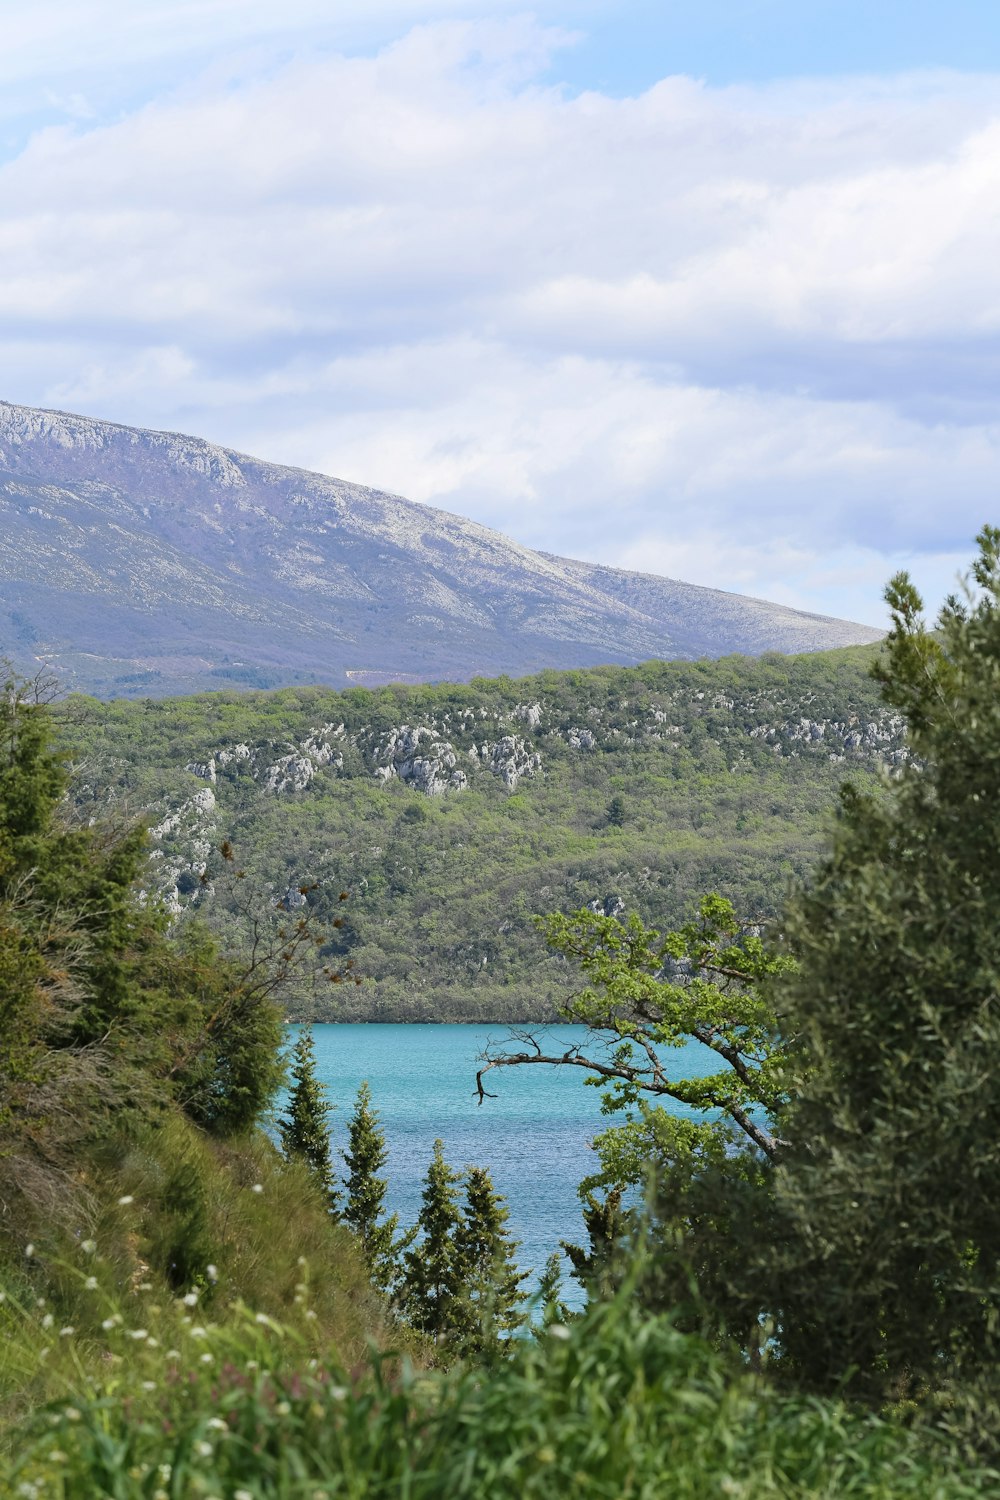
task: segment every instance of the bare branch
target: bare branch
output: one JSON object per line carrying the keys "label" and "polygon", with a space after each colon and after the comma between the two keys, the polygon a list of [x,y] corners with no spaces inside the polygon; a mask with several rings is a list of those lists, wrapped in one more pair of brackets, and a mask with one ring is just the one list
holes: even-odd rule
{"label": "bare branch", "polygon": [[[510,1053],[488,1058],[476,1074],[477,1102],[481,1105],[485,1097],[494,1097],[484,1087],[483,1080],[486,1074],[496,1068],[534,1064],[579,1067],[610,1082],[624,1082],[655,1096],[672,1098],[675,1102],[687,1104],[691,1103],[682,1086],[674,1085],[665,1079],[657,1060],[656,1071],[647,1082],[634,1068],[619,1064],[602,1062],[584,1055],[576,1046],[559,1055],[543,1054],[532,1036],[533,1052]],[[727,1114],[740,1129],[769,1157],[774,1157],[781,1142],[753,1120],[751,1116],[737,1104],[724,1098],[708,1095],[704,1102],[707,1107],[714,1107]]]}

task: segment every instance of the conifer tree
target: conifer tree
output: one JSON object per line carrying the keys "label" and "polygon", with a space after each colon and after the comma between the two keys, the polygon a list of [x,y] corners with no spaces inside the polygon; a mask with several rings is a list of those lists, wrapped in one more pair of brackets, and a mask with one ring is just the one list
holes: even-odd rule
{"label": "conifer tree", "polygon": [[380,1222],[387,1186],[386,1180],[379,1175],[388,1160],[385,1140],[376,1111],[372,1108],[369,1085],[366,1080],[360,1085],[349,1127],[349,1149],[342,1154],[348,1170],[343,1218],[358,1235],[373,1282],[384,1291],[390,1292],[399,1274],[399,1257],[415,1238],[416,1228],[397,1236],[398,1215],[393,1213]]}
{"label": "conifer tree", "polygon": [[573,1266],[572,1273],[590,1297],[606,1297],[612,1293],[622,1265],[623,1243],[631,1226],[629,1211],[622,1208],[623,1190],[620,1186],[609,1188],[602,1201],[589,1191],[584,1198],[582,1215],[589,1240],[589,1250],[564,1240],[559,1243]]}
{"label": "conifer tree", "polygon": [[500,1335],[509,1333],[521,1323],[520,1306],[527,1298],[520,1286],[527,1273],[518,1271],[515,1258],[518,1247],[506,1227],[509,1214],[504,1198],[495,1191],[488,1168],[472,1166],[466,1170],[464,1218],[456,1232],[456,1246],[463,1285],[460,1320],[465,1326],[465,1344],[479,1354],[496,1348]]}
{"label": "conifer tree", "polygon": [[534,1298],[541,1312],[543,1326],[556,1322],[567,1322],[571,1315],[569,1309],[561,1299],[562,1279],[561,1254],[557,1251],[548,1257],[539,1281],[538,1290]]}
{"label": "conifer tree", "polygon": [[416,1228],[421,1238],[404,1256],[400,1303],[413,1326],[441,1341],[462,1327],[458,1302],[462,1292],[462,1263],[456,1241],[462,1221],[457,1188],[461,1176],[444,1161],[442,1140],[434,1142],[433,1156],[427,1172]]}
{"label": "conifer tree", "polygon": [[303,1160],[311,1170],[331,1212],[336,1211],[337,1201],[330,1152],[330,1142],[327,1121],[328,1108],[324,1091],[315,1074],[315,1056],[311,1028],[303,1026],[292,1053],[292,1084],[288,1116],[278,1122],[285,1156]]}

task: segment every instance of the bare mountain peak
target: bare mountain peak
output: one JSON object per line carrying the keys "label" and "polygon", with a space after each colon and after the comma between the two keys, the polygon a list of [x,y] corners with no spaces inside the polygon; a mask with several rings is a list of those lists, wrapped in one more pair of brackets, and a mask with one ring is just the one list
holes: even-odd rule
{"label": "bare mountain peak", "polygon": [[877,639],[874,629],[676,581],[538,553],[478,523],[371,488],[254,458],[196,438],[0,402],[0,651],[26,664],[45,659],[74,687],[103,694],[156,695],[214,687],[315,681],[333,684],[452,679],[666,657],[816,650]]}

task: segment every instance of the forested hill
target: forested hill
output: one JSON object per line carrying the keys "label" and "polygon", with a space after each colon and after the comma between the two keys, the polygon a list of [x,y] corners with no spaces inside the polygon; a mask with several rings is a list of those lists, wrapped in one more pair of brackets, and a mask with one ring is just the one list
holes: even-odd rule
{"label": "forested hill", "polygon": [[869,670],[875,648],[860,647],[799,657],[774,656],[543,673],[526,679],[473,680],[472,684],[333,691],[317,688],[106,703],[71,697],[61,710],[76,760],[75,797],[82,818],[109,804],[149,820],[158,888],[179,914],[197,912],[236,941],[236,918],[219,846],[229,839],[263,906],[310,904],[317,917],[340,921],[322,958],[353,958],[361,986],[302,990],[290,1013],[324,1019],[541,1019],[571,985],[563,961],[546,951],[531,914],[595,904],[608,913],[633,908],[655,926],[675,921],[708,889],[720,890],[746,915],[765,918],[778,909],[790,878],[805,872],[817,855],[844,775],[869,783],[905,757],[903,723],[883,706]]}

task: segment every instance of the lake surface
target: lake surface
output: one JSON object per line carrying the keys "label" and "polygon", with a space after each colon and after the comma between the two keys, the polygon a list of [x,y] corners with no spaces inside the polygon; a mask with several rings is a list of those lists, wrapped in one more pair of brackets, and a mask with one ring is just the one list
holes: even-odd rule
{"label": "lake surface", "polygon": [[[494,1070],[484,1083],[496,1096],[478,1105],[475,1090],[477,1060],[489,1041],[502,1041],[507,1034],[504,1026],[345,1024],[318,1024],[313,1027],[317,1073],[331,1104],[332,1142],[336,1167],[347,1142],[347,1126],[359,1084],[368,1080],[389,1151],[387,1205],[408,1226],[419,1213],[422,1184],[437,1136],[443,1139],[446,1160],[458,1170],[472,1164],[489,1167],[496,1189],[506,1197],[510,1211],[509,1227],[520,1242],[519,1264],[538,1273],[563,1238],[580,1244],[585,1239],[577,1189],[582,1178],[596,1169],[598,1159],[588,1143],[613,1120],[601,1115],[599,1090],[584,1085],[585,1072],[579,1068],[532,1066]],[[704,1050],[693,1044],[669,1053],[672,1076],[689,1076],[707,1070]],[[585,1035],[582,1027],[554,1026],[538,1029],[546,1051],[562,1051]],[[292,1026],[287,1029],[293,1041],[299,1028]]]}

